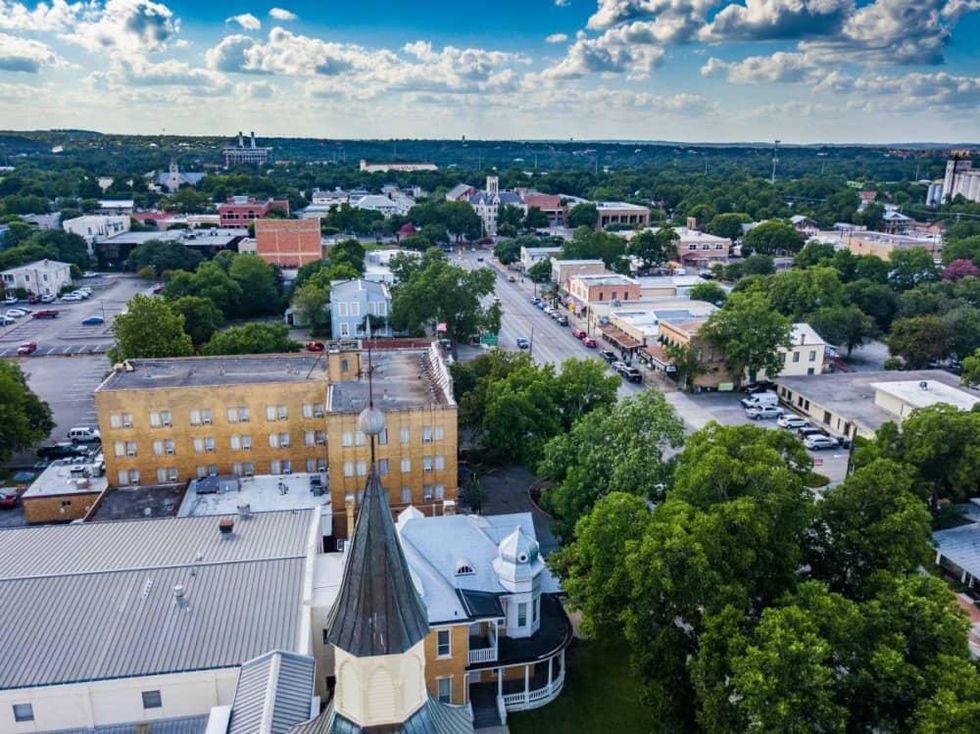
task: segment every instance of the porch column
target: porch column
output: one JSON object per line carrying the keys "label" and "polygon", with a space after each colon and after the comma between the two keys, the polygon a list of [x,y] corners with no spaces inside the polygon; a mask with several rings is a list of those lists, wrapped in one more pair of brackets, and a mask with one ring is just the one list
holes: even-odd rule
{"label": "porch column", "polygon": [[525,702],[527,702],[529,698],[529,672],[530,666],[525,664]]}
{"label": "porch column", "polygon": [[548,662],[548,685],[549,693],[551,688],[552,682],[553,657],[549,657]]}
{"label": "porch column", "polygon": [[498,682],[498,696],[503,696],[502,689],[502,668],[498,668],[496,672],[497,672]]}

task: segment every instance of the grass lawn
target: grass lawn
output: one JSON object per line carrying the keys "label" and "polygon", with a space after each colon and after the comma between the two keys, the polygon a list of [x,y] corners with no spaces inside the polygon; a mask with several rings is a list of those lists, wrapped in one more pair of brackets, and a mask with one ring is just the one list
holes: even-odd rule
{"label": "grass lawn", "polygon": [[640,689],[628,663],[628,653],[623,643],[616,644],[575,640],[566,654],[568,673],[563,691],[555,701],[537,710],[509,714],[507,723],[512,734],[647,734],[654,729],[649,711],[640,702]]}

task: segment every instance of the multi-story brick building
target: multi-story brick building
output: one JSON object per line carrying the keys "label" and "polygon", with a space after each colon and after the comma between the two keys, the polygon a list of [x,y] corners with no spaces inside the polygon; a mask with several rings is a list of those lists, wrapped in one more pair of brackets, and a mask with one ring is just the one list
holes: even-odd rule
{"label": "multi-story brick building", "polygon": [[285,199],[278,200],[276,199],[258,200],[254,197],[246,196],[233,196],[223,203],[218,205],[219,222],[221,227],[245,227],[256,220],[264,218],[274,209],[281,210],[287,217],[290,211],[289,201]]}
{"label": "multi-story brick building", "polygon": [[[326,354],[291,354],[131,360],[113,372],[96,390],[96,403],[110,487],[181,483],[196,477],[225,474],[244,476],[301,472],[327,472],[333,506],[342,508],[346,497],[363,490],[370,453],[364,435],[357,429],[356,418],[368,401],[367,361],[356,343],[333,344]],[[437,346],[402,348],[373,351],[375,401],[389,413],[388,432],[379,439],[379,468],[395,509],[413,504],[429,513],[440,513],[444,502],[455,499],[457,490],[457,413],[448,372]],[[347,537],[346,517],[338,513],[334,520],[334,536]]]}
{"label": "multi-story brick building", "polygon": [[323,255],[319,219],[288,220],[276,219],[260,219],[255,221],[255,231],[256,253],[268,263],[288,268],[297,268],[305,264],[322,259]]}

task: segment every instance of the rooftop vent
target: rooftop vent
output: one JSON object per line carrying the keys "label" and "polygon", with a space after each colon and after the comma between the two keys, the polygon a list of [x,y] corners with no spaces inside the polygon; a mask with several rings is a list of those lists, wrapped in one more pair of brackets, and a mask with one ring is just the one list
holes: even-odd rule
{"label": "rooftop vent", "polygon": [[173,594],[175,599],[179,601],[183,599],[185,595],[185,589],[183,585],[177,585],[173,586]]}
{"label": "rooftop vent", "polygon": [[929,389],[928,382],[924,380],[919,382],[919,386],[921,390],[927,391]]}
{"label": "rooftop vent", "polygon": [[251,515],[250,504],[246,503],[239,503],[237,508],[239,517],[243,519],[248,519]]}
{"label": "rooftop vent", "polygon": [[219,522],[219,530],[222,535],[226,537],[230,537],[234,528],[234,519],[230,517],[224,517]]}

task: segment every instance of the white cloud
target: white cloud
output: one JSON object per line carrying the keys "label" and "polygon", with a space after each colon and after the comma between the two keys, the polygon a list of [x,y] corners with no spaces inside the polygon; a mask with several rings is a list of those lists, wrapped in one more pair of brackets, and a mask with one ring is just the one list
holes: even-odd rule
{"label": "white cloud", "polygon": [[558,44],[567,42],[568,38],[567,34],[563,33],[555,33],[549,35],[545,37],[545,42],[551,44]]}
{"label": "white cloud", "polygon": [[588,19],[587,28],[594,30],[603,30],[629,23],[642,23],[646,28],[646,32],[660,40],[669,39],[673,42],[684,42],[691,39],[704,24],[708,11],[719,4],[720,0],[598,0],[598,10]]}
{"label": "white cloud", "polygon": [[76,23],[61,34],[62,39],[96,53],[101,53],[114,50],[122,53],[143,54],[164,49],[179,31],[179,21],[166,5],[148,0],[108,0],[104,6],[90,5],[80,12]]}
{"label": "white cloud", "polygon": [[28,9],[26,3],[7,0],[0,0],[0,29],[13,30],[27,30],[37,32],[60,32],[68,29],[89,9],[82,2],[68,3],[63,0],[54,0],[50,3],[39,2],[33,9]]}
{"label": "white cloud", "polygon": [[21,38],[16,36],[0,33],[0,71],[30,73],[35,74],[45,67],[57,67],[66,65],[65,61],[59,56],[47,45],[39,41]]}
{"label": "white cloud", "polygon": [[250,13],[244,13],[226,18],[225,23],[231,25],[236,25],[245,30],[259,30],[261,27],[261,21],[255,16]]}
{"label": "white cloud", "polygon": [[568,7],[570,4],[570,0],[554,0],[554,2],[555,6],[560,7]]}
{"label": "white cloud", "polygon": [[846,19],[854,10],[854,0],[745,0],[745,5],[731,4],[721,9],[710,23],[699,31],[699,38],[712,41],[737,39],[743,40],[791,39],[832,34],[838,32]]}
{"label": "white cloud", "polygon": [[277,20],[287,22],[296,20],[299,17],[294,13],[287,9],[277,7],[273,7],[269,12],[269,16]]}
{"label": "white cloud", "polygon": [[768,56],[752,56],[733,62],[728,62],[712,57],[700,69],[701,76],[707,76],[724,73],[729,82],[739,84],[765,84],[779,82],[791,82],[805,80],[812,68],[803,54],[792,52],[778,52]]}
{"label": "white cloud", "polygon": [[235,84],[235,96],[240,98],[245,97],[253,99],[266,99],[274,96],[277,88],[272,84],[266,81],[259,81],[261,82],[243,83]]}

